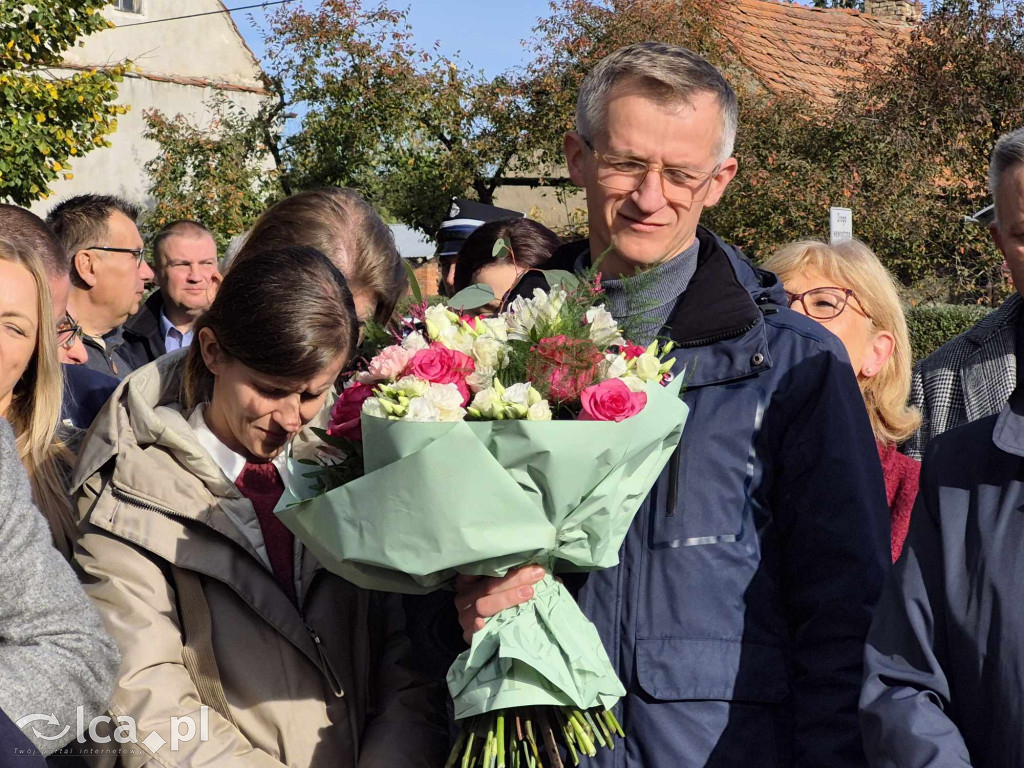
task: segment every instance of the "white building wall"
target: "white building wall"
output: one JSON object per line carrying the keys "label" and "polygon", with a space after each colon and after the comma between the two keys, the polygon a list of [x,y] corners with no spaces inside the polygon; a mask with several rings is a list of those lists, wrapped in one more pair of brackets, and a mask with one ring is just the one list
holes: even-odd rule
{"label": "white building wall", "polygon": [[[71,181],[57,180],[51,185],[52,195],[32,205],[32,210],[41,215],[62,199],[82,193],[116,194],[139,204],[153,204],[147,193],[149,181],[143,165],[158,153],[157,143],[143,139],[145,111],[157,108],[169,116],[182,114],[203,125],[212,118],[204,103],[218,90],[247,111],[254,114],[265,95],[258,65],[226,13],[190,19],[171,20],[134,27],[122,26],[86,38],[84,45],[69,52],[64,60],[73,68],[98,66],[130,58],[142,72],[121,81],[117,102],[130,106],[129,113],[119,118],[117,131],[108,137],[112,146],[70,159]],[[224,8],[218,0],[141,0],[143,15],[125,13],[110,9],[104,12],[115,24],[124,25]],[[73,70],[55,70],[55,75],[71,74]],[[187,84],[167,80],[190,80]]]}

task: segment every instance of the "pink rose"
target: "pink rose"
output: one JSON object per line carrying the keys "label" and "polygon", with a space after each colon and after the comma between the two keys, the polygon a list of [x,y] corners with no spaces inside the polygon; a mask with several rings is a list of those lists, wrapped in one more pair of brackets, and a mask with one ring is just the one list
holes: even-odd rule
{"label": "pink rose", "polygon": [[407,366],[416,353],[399,345],[393,345],[384,349],[370,361],[367,371],[374,380],[394,380],[403,375]]}
{"label": "pink rose", "polygon": [[327,429],[329,435],[355,441],[361,441],[362,437],[360,418],[364,401],[373,395],[373,387],[366,384],[358,383],[345,388],[332,408]]}
{"label": "pink rose", "polygon": [[620,422],[637,414],[645,407],[647,400],[645,392],[632,392],[625,383],[618,379],[610,379],[584,389],[581,394],[582,411],[578,420],[612,421]]}
{"label": "pink rose", "polygon": [[443,384],[455,384],[463,397],[463,407],[469,402],[470,394],[467,378],[473,373],[475,368],[473,359],[465,354],[448,348],[439,342],[434,342],[426,349],[417,351],[408,365],[405,373],[429,382]]}
{"label": "pink rose", "polygon": [[620,349],[626,360],[630,361],[639,357],[646,352],[646,348],[627,341]]}
{"label": "pink rose", "polygon": [[578,399],[582,390],[594,380],[597,374],[597,365],[604,360],[604,356],[594,343],[588,339],[576,339],[560,335],[542,339],[531,348],[526,368],[527,378],[538,386],[548,399],[561,403],[572,402]]}

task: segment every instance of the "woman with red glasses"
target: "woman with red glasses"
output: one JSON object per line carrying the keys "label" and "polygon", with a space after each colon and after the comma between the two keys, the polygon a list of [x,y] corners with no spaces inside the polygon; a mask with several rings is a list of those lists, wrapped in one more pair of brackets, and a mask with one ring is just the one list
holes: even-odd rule
{"label": "woman with red glasses", "polygon": [[917,494],[920,464],[897,451],[897,446],[911,436],[920,422],[920,415],[906,405],[910,389],[912,358],[906,321],[893,278],[870,249],[855,239],[830,245],[809,239],[784,246],[767,261],[766,268],[778,274],[785,285],[791,308],[816,320],[836,335],[844,344],[857,377],[877,443],[884,474],[891,519],[891,551],[893,562],[898,559],[908,529],[911,510]]}

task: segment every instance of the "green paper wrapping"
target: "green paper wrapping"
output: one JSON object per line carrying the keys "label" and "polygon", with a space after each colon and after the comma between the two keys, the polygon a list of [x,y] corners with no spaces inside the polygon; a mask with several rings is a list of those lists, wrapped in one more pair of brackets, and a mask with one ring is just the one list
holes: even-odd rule
{"label": "green paper wrapping", "polygon": [[[503,576],[510,569],[535,561],[551,572],[601,569],[616,565],[618,551],[634,516],[680,440],[687,413],[676,380],[666,387],[649,386],[647,407],[639,414],[620,423],[569,421],[498,421],[434,423],[395,421],[362,416],[365,476],[317,497],[301,481],[302,465],[291,467],[295,480],[275,511],[326,569],[366,589],[422,594],[443,587],[457,574]],[[503,708],[532,705],[610,706],[624,693],[592,624],[561,585],[548,577],[537,586],[535,599],[492,617],[448,672],[448,683],[459,719]]]}

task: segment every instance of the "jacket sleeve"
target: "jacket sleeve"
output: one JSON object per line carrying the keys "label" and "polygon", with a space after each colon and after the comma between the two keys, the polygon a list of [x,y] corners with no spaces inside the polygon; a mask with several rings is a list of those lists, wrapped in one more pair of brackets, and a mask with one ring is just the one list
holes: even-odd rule
{"label": "jacket sleeve", "polygon": [[0,708],[14,721],[36,714],[54,718],[49,724],[41,719],[25,725],[25,733],[43,754],[48,754],[77,736],[77,707],[81,704],[86,721],[103,710],[114,683],[119,660],[116,644],[103,628],[99,615],[87,599],[70,565],[53,546],[50,529],[32,500],[30,482],[17,454],[13,433],[6,421],[0,420],[0,584],[4,585],[0,601]]}
{"label": "jacket sleeve", "polygon": [[[284,768],[284,764],[265,752],[255,749],[234,725],[211,708],[207,710],[208,739],[199,738],[201,699],[182,659],[184,645],[173,587],[159,564],[139,548],[86,522],[76,550],[76,560],[86,575],[85,587],[122,652],[121,668],[109,709],[111,718],[128,716],[135,720],[138,743],[121,746],[121,765],[130,768],[153,763],[170,768],[220,768],[224,766],[242,768]],[[99,495],[100,477],[92,476],[78,493],[79,510],[88,513]],[[196,729],[196,736],[186,741],[178,739],[189,731],[185,717],[191,717]],[[160,738],[146,742],[152,732]],[[177,725],[177,734],[173,734],[172,721]]]}
{"label": "jacket sleeve", "polygon": [[378,624],[375,628],[380,641],[373,672],[374,689],[378,694],[369,711],[360,751],[359,768],[392,768],[399,765],[411,768],[433,768],[443,765],[447,756],[448,738],[445,701],[446,689],[438,679],[431,680],[413,669],[410,657],[410,644],[405,625],[405,618],[400,595],[376,593],[371,604],[371,620]]}
{"label": "jacket sleeve", "polygon": [[944,558],[934,481],[928,482],[931,461],[925,460],[921,488],[901,558],[892,571],[875,614],[865,651],[865,678],[860,704],[865,748],[871,765],[878,768],[948,768],[972,765],[962,736],[946,712],[950,703],[950,686],[943,669],[950,661],[946,634]]}
{"label": "jacket sleeve", "polygon": [[771,506],[779,542],[781,602],[788,626],[792,653],[795,766],[802,768],[849,768],[866,765],[856,710],[862,678],[863,648],[873,611],[890,563],[889,515],[879,459],[862,398],[851,367],[837,340],[834,345],[822,345],[793,368],[790,392],[796,405],[772,462],[777,472]]}
{"label": "jacket sleeve", "polygon": [[924,387],[922,364],[918,363],[913,370],[911,381],[911,388],[908,404],[919,411],[921,415],[921,422],[918,428],[908,440],[900,446],[900,451],[914,459],[921,461],[927,441],[929,432],[930,416],[928,404],[925,394]]}

